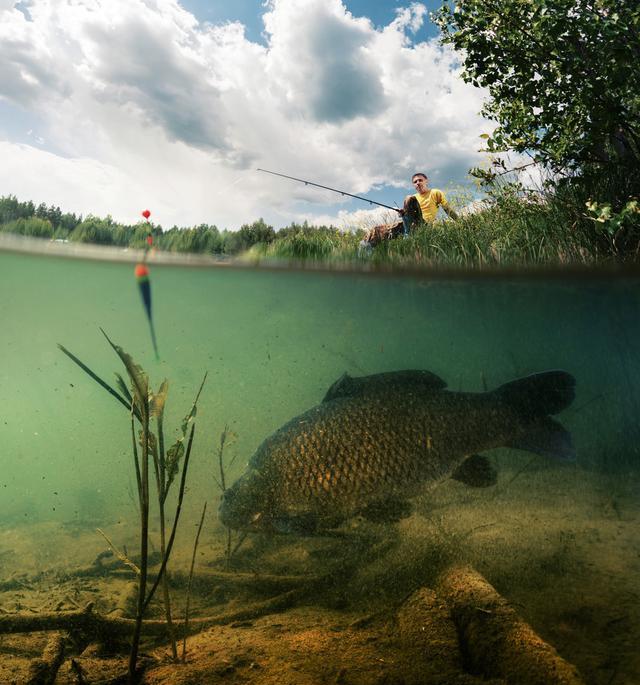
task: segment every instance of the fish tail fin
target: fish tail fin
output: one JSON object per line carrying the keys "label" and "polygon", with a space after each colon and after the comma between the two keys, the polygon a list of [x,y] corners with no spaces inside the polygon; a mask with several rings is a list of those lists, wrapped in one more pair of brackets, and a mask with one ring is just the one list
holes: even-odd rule
{"label": "fish tail fin", "polygon": [[575,461],[576,456],[571,435],[560,423],[549,417],[542,417],[526,428],[526,432],[509,442],[504,446],[527,451],[547,457],[558,459],[562,461]]}
{"label": "fish tail fin", "polygon": [[559,413],[573,402],[575,395],[575,378],[570,374],[561,370],[554,370],[534,374],[508,382],[493,391],[505,403],[520,414],[531,419]]}
{"label": "fish tail fin", "polygon": [[575,459],[575,454],[570,433],[558,422],[552,419],[550,415],[557,414],[571,404],[575,396],[575,378],[565,371],[553,370],[532,375],[506,383],[494,391],[501,401],[519,414],[524,425],[524,431],[505,446],[528,451],[545,456],[571,461]]}

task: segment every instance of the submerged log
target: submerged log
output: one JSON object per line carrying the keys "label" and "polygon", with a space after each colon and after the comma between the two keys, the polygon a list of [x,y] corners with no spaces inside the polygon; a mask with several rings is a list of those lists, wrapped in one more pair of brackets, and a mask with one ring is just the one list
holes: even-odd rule
{"label": "submerged log", "polygon": [[[133,634],[135,619],[119,617],[107,617],[93,612],[93,603],[89,603],[84,609],[77,611],[34,614],[12,614],[0,616],[0,633],[26,633],[57,630],[65,630],[71,633],[78,633],[99,640],[126,637]],[[271,613],[275,613],[291,607],[304,595],[300,589],[294,589],[263,601],[245,605],[244,607],[206,617],[191,618],[189,622],[189,633],[193,634],[216,625],[225,625],[236,621],[249,620]],[[168,629],[166,621],[149,619],[142,622],[142,632],[145,636],[168,637]]]}
{"label": "submerged log", "polygon": [[414,593],[404,604],[399,611],[397,617],[400,636],[407,643],[426,653],[429,659],[431,672],[442,674],[445,678],[463,672],[463,660],[459,648],[457,633],[446,605],[440,600],[433,591],[427,588],[422,588]]}
{"label": "submerged log", "polygon": [[406,674],[407,683],[444,683],[456,685],[506,685],[503,679],[490,680],[480,679],[465,673],[463,656],[461,652],[456,628],[447,605],[432,589],[422,588],[407,599],[397,614],[398,631],[401,639],[416,656],[406,668],[411,672]]}
{"label": "submerged log", "polygon": [[57,674],[64,660],[64,653],[65,645],[67,640],[66,636],[60,633],[56,633],[50,636],[41,657],[31,662],[29,669],[29,674],[25,685],[53,685],[56,679]]}
{"label": "submerged log", "polygon": [[526,623],[500,594],[490,585],[486,579],[470,567],[456,567],[444,573],[439,580],[438,593],[449,605],[472,670],[488,677],[504,678],[510,685],[584,685],[574,666],[565,660]]}

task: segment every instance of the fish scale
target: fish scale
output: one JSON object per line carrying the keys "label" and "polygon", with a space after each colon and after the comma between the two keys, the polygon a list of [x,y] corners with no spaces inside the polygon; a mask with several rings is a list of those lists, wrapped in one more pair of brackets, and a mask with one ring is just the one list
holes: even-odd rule
{"label": "fish scale", "polygon": [[530,451],[568,456],[572,451],[569,434],[547,415],[561,410],[572,401],[575,381],[567,372],[551,371],[515,380],[491,392],[477,393],[451,392],[436,375],[422,371],[402,371],[359,378],[344,376],[333,384],[322,403],[288,422],[263,442],[249,463],[248,471],[225,493],[221,507],[221,519],[229,527],[289,531],[304,525],[312,531],[389,501],[410,498],[452,476],[465,461],[479,451],[510,444]]}
{"label": "fish scale", "polygon": [[[443,465],[435,458],[421,465],[421,457],[424,450],[423,431],[415,424],[416,404],[413,397],[408,397],[395,409],[379,398],[375,400],[337,400],[328,412],[313,410],[311,415],[321,414],[319,430],[313,433],[299,431],[300,422],[295,420],[284,426],[276,435],[275,445],[270,445],[271,462],[274,473],[270,478],[273,497],[292,507],[309,497],[327,508],[337,502],[344,508],[352,508],[354,497],[405,488],[415,479],[431,475],[434,480],[449,468],[448,461]],[[329,468],[335,475],[328,487],[323,473]],[[420,417],[433,428],[431,432],[437,432],[437,422],[427,417]],[[296,446],[292,455],[291,443]]]}

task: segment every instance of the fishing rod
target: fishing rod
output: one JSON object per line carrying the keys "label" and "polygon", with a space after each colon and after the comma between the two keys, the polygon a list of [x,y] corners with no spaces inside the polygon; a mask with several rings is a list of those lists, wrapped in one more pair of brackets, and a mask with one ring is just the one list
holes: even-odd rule
{"label": "fishing rod", "polygon": [[290,176],[280,173],[259,168],[256,170],[262,172],[304,183],[305,185],[309,185],[324,189],[360,200],[386,208],[398,212],[402,211],[397,207],[393,207],[373,200],[336,189],[309,181]]}

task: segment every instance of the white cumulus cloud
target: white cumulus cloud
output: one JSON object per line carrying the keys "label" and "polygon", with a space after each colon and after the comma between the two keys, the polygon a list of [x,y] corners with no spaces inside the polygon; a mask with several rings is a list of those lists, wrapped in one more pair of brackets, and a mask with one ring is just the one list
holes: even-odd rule
{"label": "white cumulus cloud", "polygon": [[42,129],[32,131],[32,140],[47,141],[38,147],[24,144],[26,139],[1,141],[0,193],[59,205],[66,211],[112,215],[124,221],[134,221],[143,205],[152,207],[156,219],[166,227],[207,222],[234,229],[261,216],[279,226],[306,218],[327,220],[326,208],[314,213],[314,203],[331,203],[339,197],[256,173],[255,167],[271,168],[360,194],[382,185],[398,185],[400,202],[412,170],[425,169],[439,186],[462,178],[469,167],[478,164],[479,135],[489,127],[478,115],[482,93],[459,80],[455,55],[433,41],[416,43],[413,36],[427,18],[422,4],[409,2],[389,25],[377,30],[368,19],[351,16],[340,0],[270,0],[264,9],[265,45],[248,41],[239,22],[217,26],[199,22],[175,0],[34,0],[18,3],[0,0],[0,98],[12,105],[8,110],[36,113]]}

